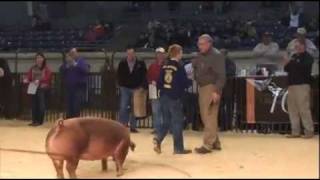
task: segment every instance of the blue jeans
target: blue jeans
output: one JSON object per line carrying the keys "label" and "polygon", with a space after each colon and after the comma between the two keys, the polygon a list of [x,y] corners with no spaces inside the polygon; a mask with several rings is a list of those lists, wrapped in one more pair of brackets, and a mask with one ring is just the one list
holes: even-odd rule
{"label": "blue jeans", "polygon": [[119,118],[119,122],[126,126],[128,125],[128,122],[130,122],[130,127],[131,129],[135,129],[137,125],[137,122],[135,116],[134,118],[131,112],[132,106],[133,89],[131,89],[124,87],[120,87],[120,105]]}
{"label": "blue jeans", "polygon": [[39,88],[36,93],[37,94],[32,95],[32,123],[37,123],[42,124],[44,120],[45,112],[45,90]]}
{"label": "blue jeans", "polygon": [[78,87],[80,88],[68,88],[67,91],[67,116],[66,114],[67,118],[81,117],[80,116],[81,106],[84,95],[85,89],[81,87],[82,88]]}
{"label": "blue jeans", "polygon": [[175,100],[165,95],[160,97],[160,103],[161,109],[163,116],[163,123],[162,123],[158,133],[157,134],[157,140],[161,143],[167,134],[170,129],[172,131],[174,146],[174,152],[177,153],[181,152],[184,150],[183,139],[183,127],[184,121],[182,109],[182,104],[180,100]]}
{"label": "blue jeans", "polygon": [[162,125],[163,118],[160,105],[160,100],[158,99],[153,99],[151,100],[152,110],[152,114],[153,126],[155,130],[156,134],[158,133],[160,128],[161,128],[161,123]]}

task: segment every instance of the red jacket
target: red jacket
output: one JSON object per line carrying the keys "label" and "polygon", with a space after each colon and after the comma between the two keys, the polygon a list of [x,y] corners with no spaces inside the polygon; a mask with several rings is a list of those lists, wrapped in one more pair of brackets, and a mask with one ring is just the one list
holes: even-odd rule
{"label": "red jacket", "polygon": [[162,65],[160,65],[156,62],[154,62],[154,63],[150,65],[147,73],[147,79],[149,84],[153,83],[151,82],[153,81],[157,82],[159,78],[160,72]]}
{"label": "red jacket", "polygon": [[[46,66],[45,66],[42,71],[42,76],[40,82],[40,86],[38,87],[43,88],[49,88],[51,86],[52,74],[51,70]],[[27,74],[27,78],[29,82],[32,82],[34,80],[33,75],[33,68],[36,66],[32,66],[29,70]]]}

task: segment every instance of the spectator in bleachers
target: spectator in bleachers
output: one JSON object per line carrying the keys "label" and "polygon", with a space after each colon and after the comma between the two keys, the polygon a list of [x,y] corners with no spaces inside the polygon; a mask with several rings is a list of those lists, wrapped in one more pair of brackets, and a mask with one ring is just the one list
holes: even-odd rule
{"label": "spectator in bleachers", "polygon": [[257,59],[257,63],[260,64],[266,64],[264,63],[271,64],[269,63],[273,64],[277,63],[276,61],[279,54],[279,46],[276,42],[272,41],[272,34],[269,32],[264,32],[262,36],[262,38],[261,42],[256,45],[253,50],[253,53],[254,55]]}
{"label": "spectator in bleachers", "polygon": [[97,39],[103,38],[104,37],[106,32],[105,31],[104,23],[101,21],[97,20],[95,27],[94,26],[94,31]]}
{"label": "spectator in bleachers", "polygon": [[84,36],[84,40],[90,43],[95,42],[97,38],[96,34],[93,28],[93,26],[89,25],[88,31],[86,32]]}
{"label": "spectator in bleachers", "polygon": [[[155,60],[149,67],[147,74],[147,79],[150,86],[151,84],[156,87],[159,77],[161,68],[166,58],[166,53],[164,48],[160,47],[156,49],[156,56]],[[162,119],[162,114],[161,112],[159,98],[154,98],[154,97],[151,99],[153,123],[154,131],[153,130],[154,133],[158,132],[161,125]]]}
{"label": "spectator in bleachers", "polygon": [[42,23],[42,22],[39,16],[37,15],[33,15],[32,18],[32,23],[31,21],[32,25],[31,23],[32,29],[33,30],[37,31],[42,29],[41,25]]}
{"label": "spectator in bleachers", "polygon": [[87,79],[90,68],[90,66],[84,58],[80,57],[76,48],[73,48],[67,53],[66,60],[64,63],[60,68],[61,73],[64,80],[66,90],[67,110],[67,118],[79,117],[80,115],[81,105],[83,101],[84,97],[84,95],[87,85]]}
{"label": "spectator in bleachers", "polygon": [[120,101],[119,120],[123,125],[128,126],[128,122],[130,122],[130,131],[134,133],[138,132],[136,128],[137,122],[136,116],[130,114],[130,109],[133,109],[132,104],[133,95],[134,91],[142,88],[146,88],[147,85],[146,80],[146,75],[147,71],[146,67],[145,62],[137,59],[134,48],[131,46],[127,46],[127,57],[119,63],[117,72],[117,76],[118,84],[120,88]]}
{"label": "spectator in bleachers", "polygon": [[317,52],[317,48],[314,44],[310,39],[306,38],[306,34],[307,32],[305,28],[303,27],[297,29],[296,38],[289,42],[288,46],[287,47],[287,51],[290,57],[297,52],[295,47],[296,45],[299,41],[304,43],[306,47],[306,51],[312,56],[314,57],[315,56]]}
{"label": "spectator in bleachers", "polygon": [[299,12],[299,8],[295,5],[293,4],[289,4],[289,12],[288,16],[286,16],[283,20],[283,24],[289,27],[289,31],[295,31],[297,28],[302,27],[305,25],[304,18],[304,16],[302,12]]}
{"label": "spectator in bleachers", "polygon": [[12,83],[13,79],[12,74],[6,59],[0,58],[0,112],[2,112],[5,118],[8,119],[12,117],[12,102],[12,96],[13,88]]}
{"label": "spectator in bleachers", "polygon": [[28,84],[33,83],[37,86],[36,94],[32,94],[32,122],[29,126],[37,126],[42,125],[44,120],[46,107],[45,106],[46,102],[45,97],[46,93],[49,89],[51,84],[52,75],[51,71],[47,65],[45,56],[41,53],[37,53],[35,57],[35,65],[32,66],[29,70],[27,74],[27,77],[23,82]]}
{"label": "spectator in bleachers", "polygon": [[249,38],[257,38],[257,34],[256,29],[252,21],[248,21],[244,27],[246,36]]}

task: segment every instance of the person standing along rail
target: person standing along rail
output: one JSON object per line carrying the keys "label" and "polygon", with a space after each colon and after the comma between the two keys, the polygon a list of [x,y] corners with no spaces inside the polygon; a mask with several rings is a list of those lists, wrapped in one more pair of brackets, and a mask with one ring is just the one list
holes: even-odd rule
{"label": "person standing along rail", "polygon": [[301,133],[300,122],[300,118],[304,128],[304,138],[312,138],[314,135],[314,129],[312,117],[310,108],[311,104],[311,85],[310,87],[312,77],[311,76],[311,71],[313,62],[313,58],[307,50],[305,41],[297,41],[295,45],[295,52],[289,60],[288,55],[284,55],[284,69],[288,74],[288,85],[289,83],[288,92],[288,96],[287,100],[288,104],[288,109],[291,126],[292,131],[288,138],[299,138]]}
{"label": "person standing along rail", "polygon": [[81,104],[84,97],[87,84],[87,79],[90,68],[90,66],[86,61],[84,58],[80,57],[78,53],[76,48],[72,48],[69,52],[68,54],[67,52],[66,60],[62,66],[60,67],[60,71],[64,80],[64,85],[66,89],[67,111],[67,118],[80,117]]}
{"label": "person standing along rail", "polygon": [[52,74],[51,70],[49,68],[46,63],[46,59],[44,55],[44,54],[40,53],[40,52],[36,54],[35,59],[35,65],[33,65],[30,69],[27,74],[27,78],[26,78],[22,81],[27,84],[36,86],[36,90],[35,93],[31,93],[32,95],[32,122],[29,126],[37,126],[42,125],[44,120],[46,106],[45,108],[46,101],[45,98],[46,93],[49,89],[51,84]]}
{"label": "person standing along rail", "polygon": [[133,109],[132,100],[133,102],[133,95],[134,91],[141,89],[147,89],[147,82],[146,75],[147,71],[145,62],[137,59],[134,48],[128,45],[127,50],[127,57],[121,61],[118,67],[117,73],[117,77],[118,83],[120,87],[120,103],[119,120],[123,125],[128,126],[128,122],[130,122],[130,130],[133,134],[138,132],[136,128],[137,124],[137,118],[130,114],[130,109]]}

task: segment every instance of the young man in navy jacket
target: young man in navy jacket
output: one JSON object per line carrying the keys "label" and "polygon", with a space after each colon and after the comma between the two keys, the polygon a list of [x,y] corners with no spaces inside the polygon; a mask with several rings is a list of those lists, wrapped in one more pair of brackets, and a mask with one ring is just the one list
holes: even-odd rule
{"label": "young man in navy jacket", "polygon": [[173,135],[174,149],[174,154],[187,154],[192,152],[191,150],[187,150],[184,148],[183,137],[183,131],[184,119],[181,98],[186,88],[192,83],[187,77],[185,69],[179,63],[182,57],[182,46],[175,44],[170,46],[168,52],[169,59],[166,64],[162,67],[157,85],[157,86],[160,91],[160,102],[161,110],[163,114],[163,122],[159,131],[156,135],[153,141],[154,145],[154,149],[157,153],[161,153],[161,143],[167,134],[170,129]]}

